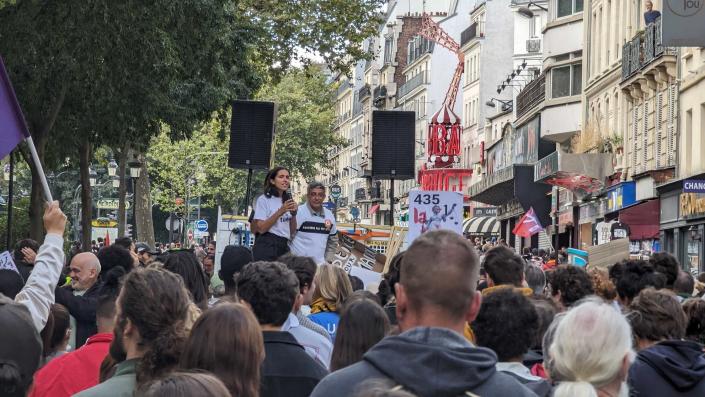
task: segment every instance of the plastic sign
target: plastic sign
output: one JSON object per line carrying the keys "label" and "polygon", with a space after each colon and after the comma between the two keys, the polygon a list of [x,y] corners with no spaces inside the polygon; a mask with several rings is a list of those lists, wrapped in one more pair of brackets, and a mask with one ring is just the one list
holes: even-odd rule
{"label": "plastic sign", "polygon": [[196,221],[195,222],[195,226],[196,230],[200,232],[204,232],[208,231],[208,222],[205,220],[201,219]]}
{"label": "plastic sign", "polygon": [[336,184],[336,185],[331,186],[330,190],[330,194],[333,199],[336,200],[339,198],[342,192],[342,190],[340,186]]}
{"label": "plastic sign", "polygon": [[456,192],[440,191],[411,191],[409,194],[409,201],[410,205],[409,209],[410,215],[407,237],[407,243],[409,244],[423,233],[434,230],[450,230],[462,235],[463,207],[463,198],[462,194]]}

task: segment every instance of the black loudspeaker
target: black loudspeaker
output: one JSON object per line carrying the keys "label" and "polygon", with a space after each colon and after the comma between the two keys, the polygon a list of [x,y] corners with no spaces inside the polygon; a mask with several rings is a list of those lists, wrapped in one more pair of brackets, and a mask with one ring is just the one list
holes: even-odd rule
{"label": "black loudspeaker", "polygon": [[372,176],[379,179],[389,179],[402,180],[415,178],[415,161],[414,157],[415,143],[415,111],[373,111],[372,118]]}
{"label": "black loudspeaker", "polygon": [[265,102],[237,100],[232,103],[231,133],[230,137],[228,165],[233,168],[254,169],[269,169],[272,152],[272,144],[275,127],[276,107],[273,102]]}

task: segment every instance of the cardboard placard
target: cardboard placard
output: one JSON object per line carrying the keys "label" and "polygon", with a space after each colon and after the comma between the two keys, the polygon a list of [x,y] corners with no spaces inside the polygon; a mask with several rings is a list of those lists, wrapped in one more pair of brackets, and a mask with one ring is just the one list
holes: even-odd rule
{"label": "cardboard placard", "polygon": [[427,231],[444,229],[453,231],[462,235],[463,211],[463,195],[457,192],[439,191],[417,191],[409,192],[410,215],[408,231],[406,237],[408,246],[418,237]]}
{"label": "cardboard placard", "polygon": [[5,251],[0,254],[0,269],[3,269],[12,270],[18,273],[19,273],[19,271],[16,266],[12,257],[12,256],[9,251]]}

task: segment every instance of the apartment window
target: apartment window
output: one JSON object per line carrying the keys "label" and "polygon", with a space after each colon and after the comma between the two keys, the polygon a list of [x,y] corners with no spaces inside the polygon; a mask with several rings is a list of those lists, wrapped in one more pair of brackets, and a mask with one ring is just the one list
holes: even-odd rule
{"label": "apartment window", "polygon": [[552,90],[552,98],[557,98],[574,95],[580,95],[582,88],[582,67],[579,63],[574,65],[569,65],[553,68],[551,72],[552,76],[551,84]]}
{"label": "apartment window", "polygon": [[571,15],[575,13],[582,12],[583,10],[583,0],[557,0],[557,16],[558,18]]}

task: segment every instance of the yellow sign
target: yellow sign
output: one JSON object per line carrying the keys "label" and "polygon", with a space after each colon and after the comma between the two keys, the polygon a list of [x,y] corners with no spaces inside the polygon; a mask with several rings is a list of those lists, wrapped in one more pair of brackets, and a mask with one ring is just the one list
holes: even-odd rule
{"label": "yellow sign", "polygon": [[106,219],[95,219],[91,221],[91,225],[94,227],[117,227],[117,221]]}
{"label": "yellow sign", "polygon": [[682,193],[680,196],[680,217],[685,218],[701,216],[705,216],[705,196],[695,193]]}

